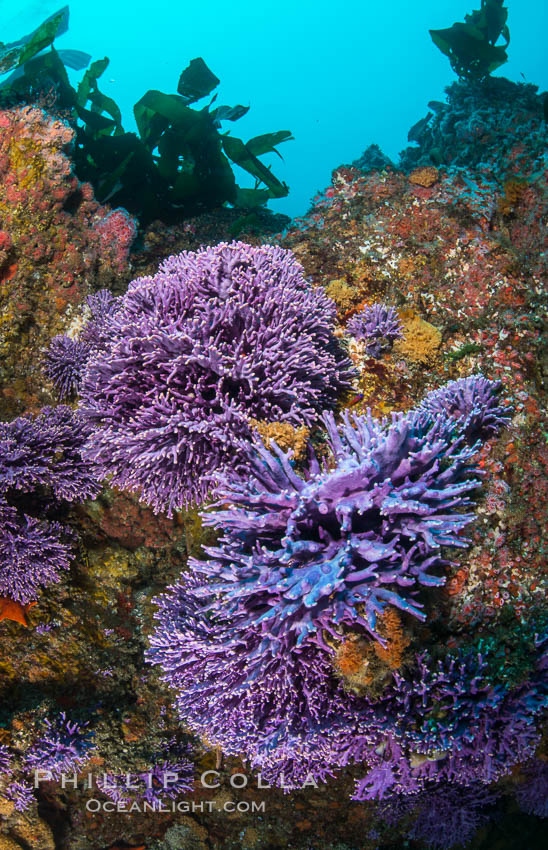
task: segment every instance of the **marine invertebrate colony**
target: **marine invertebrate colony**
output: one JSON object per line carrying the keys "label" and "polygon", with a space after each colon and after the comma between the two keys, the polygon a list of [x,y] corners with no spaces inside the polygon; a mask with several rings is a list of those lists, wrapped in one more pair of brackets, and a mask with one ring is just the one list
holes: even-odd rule
{"label": "marine invertebrate colony", "polygon": [[334,306],[322,291],[309,286],[292,254],[274,246],[255,247],[235,242],[167,258],[155,276],[136,279],[119,301],[117,311],[106,320],[107,332],[99,350],[90,358],[81,383],[81,410],[92,428],[85,453],[104,476],[111,476],[115,485],[135,491],[156,510],[171,511],[206,495],[219,468],[239,463],[235,456],[240,439],[251,435],[249,419],[286,422],[296,425],[312,425],[321,410],[334,405],[338,394],[349,385],[351,367],[332,334]]}
{"label": "marine invertebrate colony", "polygon": [[[62,406],[56,408],[46,408],[36,417],[28,416],[20,417],[8,423],[0,423],[0,595],[24,603],[36,599],[41,587],[60,580],[60,570],[68,568],[71,558],[71,532],[67,527],[49,518],[61,502],[78,501],[97,494],[99,487],[88,464],[82,460],[81,451],[87,432],[81,418],[68,407]],[[37,517],[32,514],[38,509],[39,513]]]}
{"label": "marine invertebrate colony", "polygon": [[442,786],[419,796],[418,800],[413,799],[413,807],[416,817],[407,836],[425,843],[427,847],[433,850],[446,850],[457,845],[463,845],[472,839],[479,827],[489,820],[490,812],[484,808],[491,806],[497,799],[496,794],[490,793],[480,785],[464,789]]}
{"label": "marine invertebrate colony", "polygon": [[379,359],[383,352],[391,348],[394,340],[402,336],[402,326],[395,309],[381,304],[376,304],[365,308],[351,318],[347,326],[348,332],[358,339],[364,340],[366,353],[371,357]]}
{"label": "marine invertebrate colony", "polygon": [[27,752],[25,756],[25,768],[29,770],[44,771],[50,774],[54,778],[60,778],[63,774],[77,771],[87,759],[92,748],[92,733],[87,730],[87,723],[81,726],[77,723],[72,722],[63,711],[52,720],[46,719],[44,723],[45,729]]}
{"label": "marine invertebrate colony", "polygon": [[537,643],[532,674],[523,684],[515,688],[493,685],[487,677],[487,663],[483,657],[468,651],[450,655],[436,663],[426,654],[418,657],[412,676],[394,675],[394,681],[377,705],[358,722],[359,732],[377,743],[368,753],[369,773],[357,783],[354,800],[380,799],[386,795],[414,793],[435,783],[444,782],[467,787],[476,783],[487,785],[510,772],[513,766],[532,757],[541,739],[541,727],[539,723],[548,706],[546,636],[542,635]]}
{"label": "marine invertebrate colony", "polygon": [[261,626],[241,627],[237,618],[229,617],[208,591],[207,585],[192,573],[156,600],[159,607],[157,628],[151,639],[148,660],[161,666],[164,678],[175,690],[178,711],[184,724],[229,755],[245,754],[253,769],[259,769],[267,782],[301,785],[310,773],[319,780],[325,780],[341,762],[342,752],[338,731],[350,733],[354,728],[341,682],[334,679],[328,651],[309,642],[299,647],[283,647],[276,657],[263,652]]}
{"label": "marine invertebrate colony", "polygon": [[[431,740],[414,740],[410,730],[399,731],[398,688],[405,694],[403,679],[378,703],[346,692],[334,675],[332,643],[349,631],[382,641],[375,618],[391,605],[424,620],[426,616],[419,594],[421,587],[444,584],[440,546],[466,546],[459,533],[474,517],[462,512],[479,482],[472,460],[481,439],[507,422],[508,409],[493,403],[498,387],[475,375],[427,398],[423,406],[380,423],[368,418],[345,419],[339,429],[328,414],[326,418],[331,458],[321,466],[312,454],[306,472],[298,474],[284,453],[257,444],[249,450],[248,472],[241,476],[227,470],[219,475],[218,504],[203,516],[206,523],[224,530],[217,546],[205,549],[207,560],[191,560],[192,574],[158,600],[157,626],[147,658],[162,667],[165,679],[175,688],[180,716],[192,729],[230,753],[243,752],[271,782],[301,781],[309,774],[324,780],[335,767],[369,757],[373,768],[382,773],[385,787],[406,785],[387,762],[386,730],[392,728],[392,751],[402,753],[396,735],[404,734],[417,752],[431,748]],[[415,778],[408,763],[409,793],[433,773],[419,769]],[[460,416],[441,413],[445,397],[460,408]]]}
{"label": "marine invertebrate colony", "polygon": [[94,747],[93,734],[88,728],[87,722],[81,725],[71,720],[64,711],[44,720],[40,727],[38,734],[34,733],[33,740],[25,748],[23,754],[19,745],[8,747],[0,746],[0,796],[4,796],[13,803],[16,811],[25,811],[35,800],[33,789],[37,787],[37,782],[60,779],[64,774],[68,775],[78,772],[91,754]]}
{"label": "marine invertebrate colony", "polygon": [[[227,472],[220,474],[217,492],[220,502],[231,507],[204,514],[204,522],[224,531],[218,547],[205,549],[209,560],[190,564],[210,579],[212,593],[218,593],[228,611],[263,625],[263,644],[270,643],[273,653],[284,634],[299,645],[309,634],[336,629],[342,624],[356,624],[382,642],[376,630],[376,618],[390,604],[423,620],[425,616],[417,594],[421,586],[440,586],[445,578],[435,571],[447,563],[440,555],[440,547],[465,546],[459,533],[474,517],[461,511],[470,505],[470,495],[481,483],[470,461],[476,451],[475,440],[506,421],[507,410],[495,404],[496,385],[474,376],[433,394],[412,414],[394,416],[391,422],[345,416],[339,429],[330,413],[323,416],[335,469],[320,465],[313,456],[304,475],[297,475],[284,452],[272,453],[258,445],[249,454],[250,475],[242,481]],[[461,413],[455,421],[446,415],[453,407]]]}
{"label": "marine invertebrate colony", "polygon": [[524,772],[524,780],[523,784],[519,785],[516,790],[516,798],[523,812],[545,818],[548,817],[548,762],[536,759],[525,765]]}
{"label": "marine invertebrate colony", "polygon": [[165,798],[173,799],[187,792],[193,787],[194,775],[194,767],[191,757],[190,748],[179,745],[173,746],[164,747],[164,752],[158,754],[158,759],[148,771],[131,774],[105,774],[97,780],[98,789],[115,802],[136,798],[151,804],[158,802]]}
{"label": "marine invertebrate colony", "polygon": [[79,387],[82,373],[89,356],[89,346],[78,339],[74,339],[64,334],[53,337],[48,349],[44,370],[47,376],[52,382],[58,395],[62,399],[66,399],[74,395]]}
{"label": "marine invertebrate colony", "polygon": [[59,581],[61,571],[68,569],[71,559],[71,539],[63,525],[55,522],[48,522],[25,515],[21,515],[0,496],[0,595],[22,603],[26,603],[37,598],[40,588]]}
{"label": "marine invertebrate colony", "polygon": [[118,309],[120,301],[107,290],[101,290],[95,294],[86,297],[84,301],[85,326],[78,337],[71,337],[66,334],[56,335],[51,341],[45,356],[44,369],[47,376],[52,382],[59,397],[65,399],[75,395],[79,390],[85,367],[92,354],[98,352],[106,342],[105,332],[108,320]]}

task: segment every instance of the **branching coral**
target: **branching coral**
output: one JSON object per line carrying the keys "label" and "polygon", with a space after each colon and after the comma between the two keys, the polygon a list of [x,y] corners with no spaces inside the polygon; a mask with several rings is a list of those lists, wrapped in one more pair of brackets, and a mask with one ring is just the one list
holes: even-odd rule
{"label": "branching coral", "polygon": [[65,774],[77,773],[91,754],[93,749],[92,734],[87,728],[87,723],[81,725],[71,721],[63,711],[50,719],[45,720],[39,732],[21,754],[19,747],[6,747],[0,744],[0,794],[13,803],[16,811],[26,811],[35,800],[33,788],[37,787],[37,782],[60,778]]}
{"label": "branching coral", "polygon": [[137,798],[151,804],[161,801],[165,798],[172,799],[185,794],[192,789],[194,780],[194,768],[189,749],[178,746],[175,752],[171,753],[169,758],[156,763],[147,771],[133,774],[107,774],[97,779],[97,785],[104,795],[116,802]]}
{"label": "branching coral", "polygon": [[418,411],[426,416],[427,420],[433,420],[439,416],[448,416],[455,420],[465,415],[464,433],[468,442],[496,435],[502,426],[509,423],[509,408],[501,404],[498,397],[501,387],[500,382],[493,382],[480,375],[475,375],[470,377],[450,382],[440,388],[429,393],[418,407]]}
{"label": "branching coral", "polygon": [[377,359],[381,357],[382,353],[390,349],[395,339],[401,338],[403,329],[396,310],[383,304],[376,304],[365,308],[351,318],[347,326],[348,332],[358,340],[364,340],[367,355]]}
{"label": "branching coral", "polygon": [[78,390],[83,370],[89,356],[89,346],[64,334],[53,337],[48,350],[45,365],[45,373],[52,382],[58,395],[62,399],[71,398]]}
{"label": "branching coral", "polygon": [[[249,451],[248,464],[252,474],[245,480],[228,473],[220,477],[218,492],[220,502],[231,507],[205,514],[204,522],[225,532],[217,547],[207,549],[207,562],[193,562],[193,567],[209,577],[228,611],[262,625],[264,643],[274,652],[285,635],[297,644],[321,630],[332,633],[342,624],[357,625],[382,642],[376,627],[376,618],[390,604],[421,619],[426,618],[416,592],[422,587],[440,586],[446,580],[435,570],[447,563],[441,556],[439,548],[466,546],[459,533],[474,517],[463,511],[480,482],[471,461],[477,447],[465,443],[468,436],[475,438],[482,422],[487,423],[496,386],[477,376],[432,395],[412,414],[394,416],[391,422],[345,416],[342,427],[338,429],[331,414],[324,415],[332,464],[320,465],[313,455],[303,476],[296,473],[283,451],[269,452],[260,444]],[[505,410],[494,407],[493,428],[505,421]],[[440,413],[444,407],[462,413],[456,421]]]}
{"label": "branching coral", "polygon": [[30,807],[35,800],[32,787],[24,782],[13,781],[6,787],[5,794],[6,798],[12,802],[13,802],[15,810],[20,812],[24,811]]}
{"label": "branching coral", "polygon": [[68,569],[71,559],[71,539],[66,530],[61,524],[37,519],[20,513],[0,496],[0,586],[2,595],[18,602],[26,603],[37,598],[40,588],[59,581],[61,571]]}
{"label": "branching coral", "polygon": [[[342,686],[331,674],[331,663],[326,651],[310,643],[264,659],[260,626],[244,629],[217,606],[213,615],[207,612],[214,601],[213,596],[204,596],[208,589],[194,575],[184,582],[170,589],[158,599],[157,628],[151,639],[148,660],[161,665],[164,678],[177,692],[177,706],[182,719],[197,734],[205,737],[210,745],[219,746],[228,754],[245,753],[253,768],[260,770],[266,781],[286,785],[303,783],[310,773],[317,781],[325,780],[339,762],[337,728],[351,734],[353,722]],[[263,661],[262,666],[252,664],[257,657]]]}
{"label": "branching coral", "polygon": [[394,675],[394,683],[359,723],[360,733],[377,743],[368,753],[369,772],[357,785],[354,800],[381,799],[385,795],[415,793],[433,782],[445,781],[455,785],[488,784],[509,773],[514,765],[532,758],[541,738],[538,722],[548,707],[547,640],[545,636],[537,640],[534,669],[526,682],[514,689],[491,684],[487,676],[487,662],[479,655],[462,653],[435,663],[426,655],[419,657],[413,676]]}
{"label": "branching coral", "polygon": [[[331,415],[325,415],[331,458],[321,466],[312,454],[305,474],[298,475],[284,452],[257,444],[249,450],[248,475],[220,474],[217,508],[204,515],[206,523],[224,530],[217,546],[206,549],[208,560],[191,559],[192,574],[158,599],[157,628],[150,641],[148,660],[161,666],[165,680],[176,690],[179,715],[190,728],[229,754],[243,753],[268,781],[284,785],[323,780],[339,767],[366,759],[371,769],[357,789],[357,799],[417,791],[433,778],[467,782],[501,770],[497,760],[513,744],[518,758],[529,752],[536,734],[529,721],[539,710],[536,685],[509,700],[481,682],[482,660],[452,658],[436,667],[430,660],[418,659],[415,679],[397,675],[380,699],[348,693],[334,671],[338,661],[331,644],[348,626],[356,634],[384,642],[375,620],[390,605],[424,619],[426,615],[416,595],[421,585],[441,585],[445,578],[430,571],[443,565],[440,546],[466,546],[459,532],[473,517],[462,512],[478,482],[471,458],[480,444],[472,441],[502,427],[509,411],[492,403],[498,386],[475,377],[456,384],[446,397],[454,404],[454,417],[443,414],[443,392],[429,396],[421,407],[383,422],[346,418],[338,430]],[[518,705],[526,704],[524,722],[509,733],[505,717]],[[504,703],[503,733],[488,717]],[[466,735],[481,738],[481,757],[477,755]],[[481,403],[493,414],[481,416]],[[455,752],[439,767],[452,746]],[[446,704],[447,717],[437,709]]]}
{"label": "branching coral", "polygon": [[44,365],[44,370],[47,376],[52,382],[57,393],[62,400],[75,395],[79,391],[84,369],[91,356],[101,350],[105,345],[108,338],[108,320],[119,308],[119,299],[115,298],[108,290],[101,290],[95,294],[87,297],[84,302],[86,322],[79,336],[74,338],[64,334],[53,337],[47,350]]}
{"label": "branching coral", "polygon": [[339,393],[350,384],[350,363],[337,347],[332,331],[334,306],[320,289],[311,289],[291,253],[272,246],[255,247],[236,242],[168,258],[155,276],[135,280],[120,301],[119,310],[108,322],[108,342],[88,363],[82,385],[83,410],[93,429],[85,454],[118,486],[138,492],[154,509],[171,511],[206,495],[217,469],[236,464],[235,454],[241,438],[250,436],[249,419],[287,422],[294,425],[313,424],[322,408],[333,406]]}
{"label": "branching coral", "polygon": [[524,782],[517,787],[516,792],[516,798],[522,810],[528,814],[544,818],[548,817],[548,763],[539,759],[535,759],[526,765],[524,769]]}
{"label": "branching coral", "polygon": [[46,719],[44,723],[45,729],[25,754],[25,769],[32,771],[42,771],[51,774],[51,778],[59,779],[63,774],[76,772],[89,757],[93,745],[92,740],[92,734],[87,728],[87,724],[80,725],[69,720],[63,711],[53,720]]}
{"label": "branching coral", "polygon": [[[37,598],[40,588],[53,582],[59,581],[61,571],[68,568],[71,558],[71,533],[68,528],[48,518],[49,514],[54,514],[62,501],[78,501],[97,494],[99,488],[88,465],[82,460],[81,451],[87,432],[80,418],[67,407],[46,408],[36,417],[29,416],[21,417],[9,423],[0,423],[0,595],[25,603]],[[32,516],[38,510],[39,517]]]}
{"label": "branching coral", "polygon": [[10,764],[12,760],[11,754],[8,749],[5,745],[0,744],[0,775],[10,773]]}
{"label": "branching coral", "polygon": [[447,786],[429,790],[419,796],[419,800],[413,800],[413,808],[415,819],[408,833],[409,838],[423,842],[430,850],[448,850],[456,845],[465,845],[470,841],[481,826],[489,821],[490,809],[497,800],[497,795],[489,792],[480,785],[464,789]]}
{"label": "branching coral", "polygon": [[8,423],[0,422],[0,493],[9,489],[29,492],[39,487],[50,488],[55,498],[70,501],[95,496],[99,488],[89,464],[82,459],[81,451],[88,432],[82,418],[67,406],[61,406],[54,408],[44,408],[35,418],[31,415],[22,416]]}

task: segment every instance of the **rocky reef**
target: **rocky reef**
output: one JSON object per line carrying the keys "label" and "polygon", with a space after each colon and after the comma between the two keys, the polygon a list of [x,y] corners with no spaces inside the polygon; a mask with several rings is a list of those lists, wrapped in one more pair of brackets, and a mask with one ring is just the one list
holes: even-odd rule
{"label": "rocky reef", "polygon": [[69,126],[35,105],[0,111],[0,295],[1,411],[4,416],[38,407],[51,399],[43,387],[43,377],[39,367],[44,349],[54,333],[67,329],[84,297],[102,286],[115,287],[117,281],[127,279],[128,253],[136,232],[136,223],[123,209],[114,210],[96,203],[91,185],[80,183],[74,175],[69,154],[74,134]]}
{"label": "rocky reef", "polygon": [[242,220],[226,208],[164,227],[158,221],[143,229],[131,253],[136,224],[123,211],[101,206],[71,172],[71,129],[41,108],[22,107],[0,112],[0,283],[2,382],[0,437],[0,847],[9,850],[143,850],[259,848],[350,850],[469,847],[541,847],[546,804],[546,651],[547,351],[541,328],[546,309],[546,166],[537,93],[506,80],[460,81],[411,135],[418,146],[405,152],[399,170],[374,150],[374,167],[339,167],[306,216],[276,234],[266,213]]}

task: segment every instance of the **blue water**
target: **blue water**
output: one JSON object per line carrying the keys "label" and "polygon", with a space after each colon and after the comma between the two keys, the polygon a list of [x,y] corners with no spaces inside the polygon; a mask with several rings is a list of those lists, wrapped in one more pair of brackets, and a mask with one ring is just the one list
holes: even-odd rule
{"label": "blue water", "polygon": [[[406,0],[326,2],[322,0],[266,0],[236,4],[214,0],[190,2],[130,0],[74,0],[70,4],[70,31],[55,42],[57,47],[85,50],[95,58],[110,57],[111,63],[101,81],[101,88],[121,105],[125,129],[133,129],[132,105],[149,87],[174,93],[180,72],[193,57],[201,56],[220,79],[218,103],[251,105],[250,113],[233,125],[223,125],[245,140],[255,135],[280,129],[290,129],[296,139],[281,145],[284,163],[272,154],[270,160],[275,174],[290,185],[289,197],[269,203],[272,209],[291,215],[304,214],[314,193],[328,184],[332,168],[357,158],[366,146],[375,141],[393,159],[406,144],[408,129],[427,113],[427,101],[443,98],[443,88],[455,79],[448,61],[433,45],[427,30],[451,25],[480,4],[480,0]],[[508,0],[511,40],[508,63],[496,73],[517,82],[525,80],[548,90],[548,67],[545,60],[548,25],[548,0]],[[0,0],[0,41],[8,42],[26,34],[63,5],[62,0],[31,2]],[[251,185],[242,176],[241,185]]]}

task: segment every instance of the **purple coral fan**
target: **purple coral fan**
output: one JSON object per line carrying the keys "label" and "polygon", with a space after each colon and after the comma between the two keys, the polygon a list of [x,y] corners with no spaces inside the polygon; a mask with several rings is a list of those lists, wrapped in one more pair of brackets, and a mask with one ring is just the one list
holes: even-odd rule
{"label": "purple coral fan", "polygon": [[87,723],[80,725],[69,720],[63,711],[51,722],[48,718],[44,722],[45,730],[25,754],[25,768],[32,770],[49,772],[54,779],[59,779],[62,774],[77,771],[88,758],[93,747],[92,734],[87,728]]}
{"label": "purple coral fan", "polygon": [[259,444],[248,450],[249,475],[244,479],[229,472],[219,476],[217,496],[229,508],[204,514],[204,523],[224,530],[218,546],[206,549],[207,561],[191,561],[192,567],[209,578],[213,589],[229,612],[261,625],[263,642],[275,652],[281,639],[289,633],[296,644],[320,630],[332,632],[341,624],[360,626],[379,641],[375,621],[389,603],[424,621],[425,615],[416,594],[421,587],[443,586],[446,578],[434,571],[448,563],[440,554],[441,547],[465,547],[467,542],[459,533],[475,516],[462,511],[471,504],[470,494],[481,484],[472,460],[478,445],[468,446],[461,428],[468,421],[464,415],[456,423],[438,414],[437,421],[414,411],[379,423],[369,417],[344,417],[342,426],[338,429],[331,414],[323,415],[333,463],[321,466],[312,455],[307,470],[301,475],[293,469],[289,457],[279,450],[269,451]]}
{"label": "purple coral fan", "polygon": [[470,841],[481,826],[488,822],[491,816],[489,809],[497,799],[497,795],[490,793],[483,787],[476,785],[465,789],[446,786],[427,790],[421,794],[417,800],[413,800],[415,819],[406,837],[422,842],[432,850],[448,850],[456,845],[465,845]]}
{"label": "purple coral fan", "polygon": [[391,350],[394,340],[403,336],[403,327],[395,309],[379,302],[371,306],[367,306],[351,318],[347,325],[347,331],[357,339],[365,342],[366,353],[371,357],[379,359],[385,351]]}
{"label": "purple coral fan", "polygon": [[108,319],[108,339],[89,361],[81,384],[82,408],[93,429],[85,454],[118,486],[138,492],[154,509],[171,511],[205,497],[219,468],[235,465],[241,439],[250,437],[249,419],[312,424],[324,408],[333,406],[340,392],[349,386],[351,366],[333,336],[335,306],[320,289],[313,289],[304,279],[302,269],[289,251],[270,246],[254,247],[238,241],[167,258],[155,276],[135,280],[118,303],[116,313]]}
{"label": "purple coral fan", "polygon": [[174,799],[185,794],[192,789],[194,769],[192,761],[187,758],[181,756],[175,761],[164,761],[153,766],[149,771],[132,774],[106,774],[102,777],[97,779],[97,784],[102,793],[117,803],[123,800],[127,801],[134,796],[153,806],[165,798]]}
{"label": "purple coral fan", "polygon": [[449,382],[438,389],[428,393],[417,409],[418,414],[425,416],[425,422],[448,416],[454,420],[460,420],[459,427],[469,441],[486,438],[497,434],[510,420],[511,408],[500,404],[498,397],[502,386],[500,381],[491,381],[479,374]]}
{"label": "purple coral fan", "polygon": [[0,595],[22,603],[33,601],[38,597],[40,588],[58,582],[60,578],[60,572],[69,568],[71,558],[70,531],[59,523],[44,521],[22,514],[12,507],[0,496]]}
{"label": "purple coral fan", "polygon": [[59,398],[64,399],[70,398],[78,392],[84,367],[89,357],[90,347],[85,343],[64,334],[53,337],[50,343],[46,356],[44,370],[47,376],[52,382]]}
{"label": "purple coral fan", "polygon": [[548,763],[537,758],[526,765],[523,769],[524,782],[516,788],[515,796],[522,811],[530,815],[544,818],[548,817]]}
{"label": "purple coral fan", "polygon": [[[332,457],[321,466],[312,454],[306,472],[298,475],[286,454],[275,448],[271,453],[258,443],[249,448],[247,476],[224,473],[220,478],[217,509],[203,515],[206,523],[224,530],[217,546],[206,548],[207,560],[191,560],[192,574],[158,599],[157,626],[146,659],[161,666],[164,678],[176,690],[179,715],[191,729],[230,754],[244,753],[250,764],[270,782],[301,784],[310,776],[323,781],[335,768],[367,759],[374,773],[365,778],[357,799],[382,796],[385,791],[418,791],[436,772],[430,765],[445,756],[434,751],[459,739],[458,716],[476,724],[478,709],[497,707],[498,694],[481,688],[476,667],[453,661],[440,671],[423,662],[417,692],[402,678],[378,704],[346,692],[333,673],[332,651],[325,634],[339,638],[342,624],[377,638],[376,617],[389,603],[422,619],[426,617],[416,595],[421,586],[443,585],[444,578],[429,571],[441,566],[440,546],[466,546],[459,532],[473,517],[460,511],[470,503],[469,495],[479,484],[471,459],[478,445],[469,446],[461,429],[467,424],[467,409],[459,419],[415,411],[378,423],[369,417],[346,419],[338,430],[331,415],[324,416]],[[420,694],[431,687],[434,701],[454,694],[457,713],[431,727],[436,716],[432,708],[418,734],[414,725],[398,726],[409,702],[421,716]],[[461,712],[459,675],[470,701]],[[531,740],[524,731],[517,750],[525,753]],[[482,740],[485,765],[492,755]]]}
{"label": "purple coral fan", "polygon": [[[87,433],[80,417],[67,407],[46,408],[36,417],[24,416],[7,423],[0,423],[0,595],[24,603],[37,599],[40,588],[59,580],[61,571],[68,568],[70,561],[70,543],[73,536],[70,529],[48,518],[48,514],[55,512],[61,500],[73,501],[96,495],[99,488],[91,473],[90,466],[82,460],[81,449]],[[39,512],[39,517],[33,517],[32,512]]]}
{"label": "purple coral fan", "polygon": [[356,785],[355,800],[381,799],[388,794],[414,794],[432,782],[447,782],[453,785],[468,786],[478,783],[486,785],[509,773],[514,765],[531,759],[542,737],[537,721],[548,707],[548,693],[546,643],[544,638],[538,641],[534,671],[528,680],[515,689],[489,684],[486,661],[479,655],[461,653],[435,663],[425,654],[417,659],[417,667],[412,676],[394,675],[394,682],[377,703],[371,704],[358,724],[359,733],[374,743],[367,756],[370,772]]}
{"label": "purple coral fan", "polygon": [[70,398],[79,392],[84,369],[92,354],[102,349],[108,338],[108,320],[118,311],[120,301],[107,290],[101,290],[95,294],[87,297],[84,302],[86,323],[78,337],[74,338],[64,334],[53,337],[47,350],[44,365],[44,371],[53,384],[58,396],[62,399]]}

